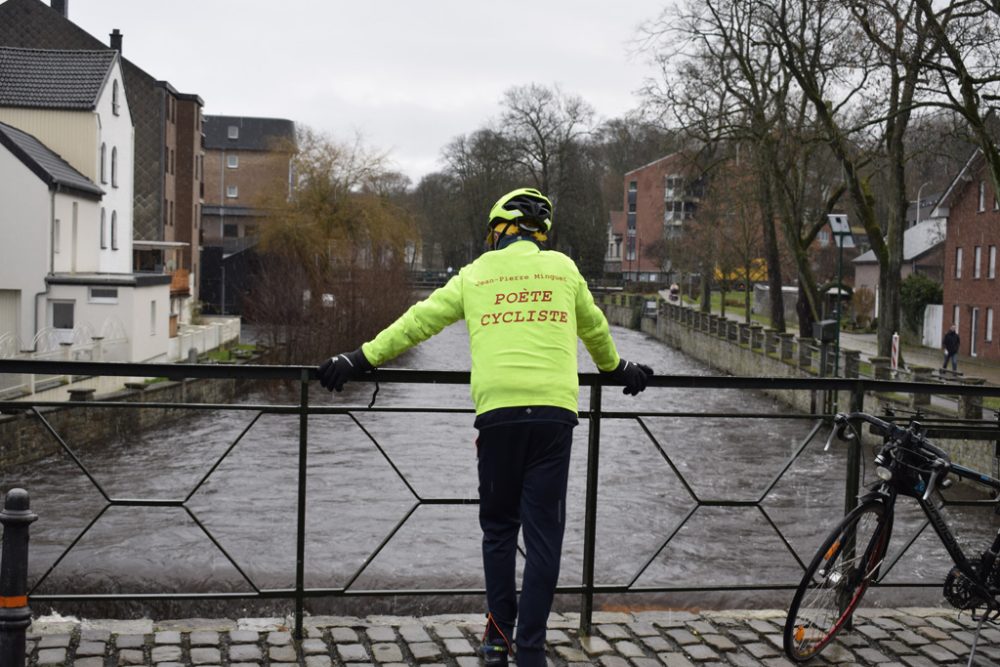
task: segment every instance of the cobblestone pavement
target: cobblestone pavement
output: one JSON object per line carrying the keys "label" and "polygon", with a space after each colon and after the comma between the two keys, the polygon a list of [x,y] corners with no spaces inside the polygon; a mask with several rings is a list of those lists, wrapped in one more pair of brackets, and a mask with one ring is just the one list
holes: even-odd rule
{"label": "cobblestone pavement", "polygon": [[[253,667],[350,667],[411,665],[472,667],[480,664],[474,653],[484,624],[481,614],[428,616],[306,617],[304,639],[294,642],[285,619],[193,619],[161,621],[38,619],[29,630],[29,666],[119,667],[123,665]],[[785,614],[780,611],[733,611],[707,612],[662,611],[631,613],[595,612],[593,635],[579,636],[577,614],[552,614],[547,637],[550,666],[654,667],[785,666],[793,664],[781,656],[781,632]],[[969,617],[943,608],[863,609],[855,615],[855,628],[843,634],[810,665],[856,665],[888,667],[927,667],[935,665],[966,665],[975,627]],[[984,628],[977,652],[976,665],[1000,665],[1000,630],[991,626]]]}

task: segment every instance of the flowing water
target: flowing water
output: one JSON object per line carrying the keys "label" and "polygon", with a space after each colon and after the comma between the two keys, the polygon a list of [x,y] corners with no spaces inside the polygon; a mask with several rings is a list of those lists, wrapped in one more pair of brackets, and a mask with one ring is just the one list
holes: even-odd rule
{"label": "flowing water", "polygon": [[[99,490],[64,453],[2,472],[2,488],[29,488],[39,520],[32,526],[30,577],[33,586],[47,572],[36,593],[98,592],[135,593],[156,591],[186,593],[241,591],[294,587],[299,417],[240,411],[197,412],[102,447],[75,447],[83,464],[111,498],[188,499],[184,507],[106,507]],[[596,583],[645,586],[767,585],[797,582],[802,570],[788,546],[805,562],[842,512],[846,447],[836,444],[824,453],[825,429],[779,479],[775,478],[812,428],[812,420],[685,418],[644,418],[648,434],[636,420],[602,420],[597,528]],[[475,432],[470,414],[367,413],[371,384],[357,383],[332,396],[316,386],[309,398],[314,405],[359,405],[354,417],[316,414],[309,419],[305,583],[310,588],[394,589],[483,587],[476,505],[425,505],[418,507],[380,551],[378,547],[421,498],[476,499]],[[704,413],[780,414],[788,409],[761,393],[732,390],[651,389],[634,398],[606,388],[603,410],[647,410]],[[584,420],[576,431],[568,501],[568,521],[560,584],[579,585],[582,574],[588,425]],[[638,331],[612,329],[622,357],[648,363],[660,374],[710,374],[715,372]],[[464,371],[470,364],[464,325],[459,323],[393,362],[394,367]],[[377,405],[397,407],[472,407],[466,385],[382,384]],[[929,529],[895,568],[889,580],[941,580],[951,565]],[[648,594],[627,599],[634,604],[784,605],[790,593],[743,592],[707,596]],[[951,513],[959,532],[980,540],[995,529],[994,517],[966,510]],[[294,403],[297,393],[272,390],[245,395],[242,404]],[[760,507],[701,507],[679,527],[699,500],[761,500]],[[917,523],[907,501],[902,500],[895,544]],[[420,599],[419,610],[456,608],[455,600],[440,596]],[[61,561],[60,555],[98,515],[97,520]],[[367,609],[413,611],[403,602]],[[581,371],[596,370],[581,346]],[[582,388],[579,405],[588,406],[588,389]],[[245,429],[245,433],[226,458],[220,458]],[[182,605],[171,612],[195,615]],[[935,590],[925,601],[941,600]]]}

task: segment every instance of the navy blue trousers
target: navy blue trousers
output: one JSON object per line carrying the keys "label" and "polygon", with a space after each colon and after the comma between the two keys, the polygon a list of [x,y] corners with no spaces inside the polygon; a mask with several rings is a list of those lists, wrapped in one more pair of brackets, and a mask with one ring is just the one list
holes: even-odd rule
{"label": "navy blue trousers", "polygon": [[[506,637],[510,639],[516,621],[517,662],[519,667],[545,666],[545,630],[558,578],[565,523],[565,507],[573,425],[553,422],[522,422],[496,425],[481,430],[478,441],[479,471],[480,522],[483,532],[483,558],[489,611]],[[516,597],[515,560],[519,530],[523,530],[526,556],[520,601]]]}

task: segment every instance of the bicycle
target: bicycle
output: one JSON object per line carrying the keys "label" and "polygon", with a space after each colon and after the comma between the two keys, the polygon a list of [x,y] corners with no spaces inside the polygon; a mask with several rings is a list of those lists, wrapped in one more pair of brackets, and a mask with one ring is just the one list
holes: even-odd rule
{"label": "bicycle", "polygon": [[969,558],[959,545],[931,497],[936,489],[951,486],[950,475],[970,480],[1000,492],[1000,480],[952,462],[947,454],[926,439],[922,425],[914,417],[905,428],[865,413],[837,414],[834,420],[835,434],[845,441],[860,440],[859,422],[867,422],[874,433],[884,438],[875,459],[877,480],[823,542],[807,568],[790,605],[783,635],[785,653],[794,662],[805,662],[818,655],[845,626],[871,584],[877,583],[892,533],[896,499],[901,495],[915,498],[955,564],[944,582],[944,597],[957,609],[969,612],[978,623],[968,664],[972,665],[980,630],[985,621],[997,622],[1000,617],[1000,558],[1000,530],[989,548],[977,558]]}

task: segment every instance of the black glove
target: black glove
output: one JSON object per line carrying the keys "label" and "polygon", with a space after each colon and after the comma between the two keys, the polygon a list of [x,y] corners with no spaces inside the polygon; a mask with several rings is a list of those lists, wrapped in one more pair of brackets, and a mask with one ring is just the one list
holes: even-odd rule
{"label": "black glove", "polygon": [[329,391],[341,391],[346,382],[356,379],[374,368],[367,359],[360,348],[352,352],[339,354],[325,361],[318,369],[318,377],[321,385]]}
{"label": "black glove", "polygon": [[621,359],[617,367],[611,371],[600,371],[604,375],[610,377],[612,381],[624,384],[623,394],[636,395],[646,389],[648,378],[654,374],[653,370],[648,366],[628,361]]}

